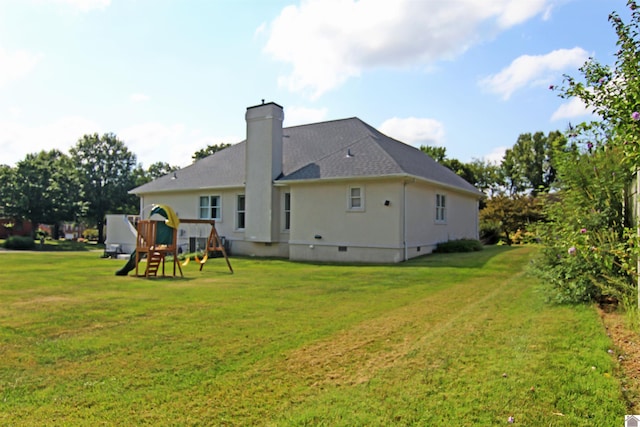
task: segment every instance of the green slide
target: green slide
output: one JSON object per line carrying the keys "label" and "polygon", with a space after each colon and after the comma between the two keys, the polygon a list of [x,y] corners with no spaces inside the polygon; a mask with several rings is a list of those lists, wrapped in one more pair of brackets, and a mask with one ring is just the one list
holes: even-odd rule
{"label": "green slide", "polygon": [[120,270],[116,271],[115,275],[120,276],[126,276],[131,270],[135,269],[136,263],[136,252],[134,251],[131,255],[128,261],[125,266],[123,266]]}

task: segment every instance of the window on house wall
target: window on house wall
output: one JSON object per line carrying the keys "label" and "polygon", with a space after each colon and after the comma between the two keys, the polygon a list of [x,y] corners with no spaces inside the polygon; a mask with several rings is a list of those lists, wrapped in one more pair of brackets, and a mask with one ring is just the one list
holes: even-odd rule
{"label": "window on house wall", "polygon": [[291,208],[291,195],[289,192],[285,192],[287,193],[284,193],[284,229],[286,230],[290,230]]}
{"label": "window on house wall", "polygon": [[237,195],[236,216],[236,229],[245,229],[245,194],[240,194],[242,195]]}
{"label": "window on house wall", "polygon": [[349,187],[348,196],[348,210],[355,211],[364,211],[364,192],[363,187],[355,186],[351,186],[353,187]]}
{"label": "window on house wall", "polygon": [[220,196],[215,196],[201,196],[199,199],[199,215],[200,219],[213,219],[219,221],[221,220],[221,201]]}
{"label": "window on house wall", "polygon": [[443,194],[436,194],[436,222],[441,223],[445,223],[446,221],[446,196]]}

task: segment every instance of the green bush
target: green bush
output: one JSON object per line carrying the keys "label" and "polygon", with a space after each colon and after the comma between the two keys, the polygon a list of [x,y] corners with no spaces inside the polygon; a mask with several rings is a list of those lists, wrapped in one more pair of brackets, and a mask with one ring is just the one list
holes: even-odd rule
{"label": "green bush", "polygon": [[30,237],[20,236],[9,236],[4,243],[4,247],[7,249],[20,250],[26,250],[35,249],[35,243],[34,239]]}
{"label": "green bush", "polygon": [[439,253],[469,252],[478,251],[482,250],[483,246],[481,242],[477,240],[473,239],[460,239],[456,240],[452,240],[445,242],[438,243],[438,244],[434,252]]}
{"label": "green bush", "polygon": [[480,240],[485,244],[491,245],[496,244],[501,240],[501,227],[499,222],[486,220],[487,221],[480,221],[480,228],[479,232],[480,236]]}
{"label": "green bush", "polygon": [[602,144],[596,149],[588,148],[580,150],[576,148],[558,157],[557,167],[562,186],[545,208],[549,222],[538,225],[536,232],[544,247],[531,265],[532,271],[541,278],[547,296],[550,301],[561,303],[578,303],[613,298],[623,303],[637,297],[635,288],[636,246],[635,228],[625,228],[625,202],[624,197],[629,175],[621,161],[621,151]]}
{"label": "green bush", "polygon": [[98,230],[96,229],[90,228],[85,230],[82,234],[83,238],[90,241],[97,241],[98,239]]}

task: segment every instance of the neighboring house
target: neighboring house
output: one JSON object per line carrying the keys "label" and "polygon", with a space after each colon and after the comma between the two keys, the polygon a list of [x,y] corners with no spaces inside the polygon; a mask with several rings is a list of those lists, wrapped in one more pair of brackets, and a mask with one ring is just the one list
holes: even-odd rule
{"label": "neighboring house", "polygon": [[[285,257],[293,260],[363,262],[398,262],[431,252],[439,242],[463,238],[478,239],[478,202],[483,194],[473,186],[419,150],[385,135],[355,117],[282,129],[283,108],[274,102],[246,108],[247,140],[220,151],[185,168],[131,190],[140,197],[141,216],[145,217],[153,203],[171,205],[180,218],[215,218],[218,233],[229,241],[232,254]],[[180,228],[179,236],[181,249],[191,251],[201,249],[208,232],[204,228],[191,225]]]}
{"label": "neighboring house", "polygon": [[33,229],[32,222],[25,220],[17,220],[9,218],[0,218],[0,239],[5,239],[10,236],[31,236]]}
{"label": "neighboring house", "polygon": [[82,236],[87,227],[81,223],[75,222],[62,222],[62,228],[61,232],[65,240],[76,240]]}

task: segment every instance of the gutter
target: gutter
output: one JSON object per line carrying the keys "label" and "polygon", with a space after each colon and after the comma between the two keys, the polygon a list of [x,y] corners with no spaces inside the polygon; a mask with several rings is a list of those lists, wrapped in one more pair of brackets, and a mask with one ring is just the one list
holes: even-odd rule
{"label": "gutter", "polygon": [[317,184],[349,181],[358,180],[364,181],[379,180],[385,180],[397,178],[408,180],[420,181],[426,183],[435,185],[449,190],[474,196],[479,199],[485,197],[484,193],[478,190],[474,191],[463,188],[453,185],[415,175],[407,174],[389,174],[385,175],[377,175],[355,176],[341,177],[319,178],[314,178],[290,180],[280,180],[274,181],[274,186],[288,186],[294,184]]}

